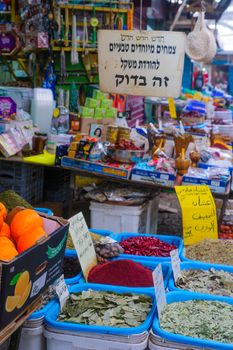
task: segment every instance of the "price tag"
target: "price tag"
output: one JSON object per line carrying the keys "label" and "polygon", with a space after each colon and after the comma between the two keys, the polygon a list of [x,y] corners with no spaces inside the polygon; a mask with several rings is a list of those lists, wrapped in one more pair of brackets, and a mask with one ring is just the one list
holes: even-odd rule
{"label": "price tag", "polygon": [[161,264],[158,264],[158,265],[153,272],[152,277],[153,275],[153,279],[155,291],[156,300],[158,312],[159,319],[161,314],[161,313],[165,305],[167,304],[166,299],[163,276]]}
{"label": "price tag", "polygon": [[171,260],[171,262],[173,273],[174,278],[175,282],[183,275],[181,275],[180,260],[178,250],[179,249],[175,249],[170,252]]}
{"label": "price tag", "polygon": [[90,233],[89,232],[87,225],[82,213],[78,213],[78,214],[72,217],[68,220],[70,224],[69,228],[69,232],[72,238],[79,260],[85,279],[87,280],[88,274],[91,269],[97,264],[97,259],[95,250]]}
{"label": "price tag", "polygon": [[59,299],[60,305],[61,310],[62,310],[66,302],[69,298],[70,295],[66,284],[64,279],[64,275],[60,275],[62,276],[55,282],[55,287],[56,293]]}
{"label": "price tag", "polygon": [[177,119],[177,116],[175,103],[174,98],[168,98],[168,102],[169,106],[170,117],[174,119]]}
{"label": "price tag", "polygon": [[207,238],[210,239],[218,239],[218,227],[215,203],[211,192],[209,187],[205,185],[194,185],[190,186],[176,186],[175,189],[181,208],[182,212],[183,236],[185,246],[197,243],[202,240]]}

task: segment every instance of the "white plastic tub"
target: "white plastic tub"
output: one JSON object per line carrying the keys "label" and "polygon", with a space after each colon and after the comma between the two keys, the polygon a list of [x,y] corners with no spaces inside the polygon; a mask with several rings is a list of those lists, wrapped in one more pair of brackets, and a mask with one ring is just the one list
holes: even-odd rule
{"label": "white plastic tub", "polygon": [[188,345],[184,344],[171,342],[164,339],[156,335],[151,331],[149,338],[148,346],[149,350],[212,350],[210,349],[193,346]]}
{"label": "white plastic tub", "polygon": [[44,329],[43,325],[36,328],[28,328],[22,327],[21,336],[18,350],[46,350],[46,344],[45,339],[43,333]]}
{"label": "white plastic tub", "polygon": [[115,205],[103,203],[91,202],[90,206],[91,218],[91,228],[93,229],[110,230],[115,233],[125,232],[146,233],[157,234],[158,210],[158,198],[156,197],[140,206],[131,206]]}
{"label": "white plastic tub", "polygon": [[62,333],[56,330],[48,328],[44,330],[44,335],[46,339],[47,346],[47,350],[146,350],[148,342],[148,332],[133,336],[118,336],[105,334],[89,333],[75,333],[65,331]]}

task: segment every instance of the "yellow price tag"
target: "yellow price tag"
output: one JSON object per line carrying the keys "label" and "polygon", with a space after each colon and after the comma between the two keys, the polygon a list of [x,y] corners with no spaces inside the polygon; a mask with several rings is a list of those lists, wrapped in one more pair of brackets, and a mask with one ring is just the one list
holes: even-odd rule
{"label": "yellow price tag", "polygon": [[214,239],[218,239],[218,226],[217,221],[216,208],[214,200],[211,192],[209,186],[204,185],[192,186],[176,186],[175,189],[181,208],[182,212],[183,234],[184,244],[189,245],[197,243],[202,240],[207,238]]}
{"label": "yellow price tag", "polygon": [[168,98],[169,108],[169,110],[171,118],[176,119],[177,119],[176,108],[174,98]]}

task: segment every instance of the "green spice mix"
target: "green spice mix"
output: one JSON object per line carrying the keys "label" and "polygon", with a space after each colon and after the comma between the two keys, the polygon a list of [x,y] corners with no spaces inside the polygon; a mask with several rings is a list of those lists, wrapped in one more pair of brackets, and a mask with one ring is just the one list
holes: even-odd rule
{"label": "green spice mix", "polygon": [[160,328],[167,332],[197,338],[225,343],[233,344],[233,306],[223,302],[199,300],[191,300],[193,301],[180,302],[169,304],[167,304],[161,314]]}
{"label": "green spice mix", "polygon": [[182,289],[200,293],[211,294],[226,296],[233,297],[233,274],[222,270],[215,270],[213,267],[209,270],[194,269],[182,270],[182,277],[178,279],[176,283],[177,287]]}
{"label": "green spice mix", "polygon": [[216,240],[208,239],[200,242],[194,245],[188,246],[185,249],[185,256],[192,260],[197,260],[210,263],[219,264],[229,265],[233,265],[233,240]]}
{"label": "green spice mix", "polygon": [[140,294],[120,294],[102,291],[98,291],[88,290],[81,293],[73,293],[67,301],[63,310],[58,317],[58,321],[75,323],[88,325],[109,326],[122,328],[127,327],[136,327],[140,325],[145,321],[152,306],[152,301],[149,296]]}

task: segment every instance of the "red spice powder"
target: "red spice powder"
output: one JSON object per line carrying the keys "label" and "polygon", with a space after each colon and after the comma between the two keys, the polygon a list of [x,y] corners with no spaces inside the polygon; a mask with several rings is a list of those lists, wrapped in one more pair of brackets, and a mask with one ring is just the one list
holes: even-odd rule
{"label": "red spice powder", "polygon": [[92,268],[88,276],[88,282],[103,284],[107,284],[120,286],[139,287],[149,287],[153,286],[152,270],[143,266],[142,264],[129,260],[123,259],[125,260],[117,260],[108,262],[104,264],[98,265]]}

